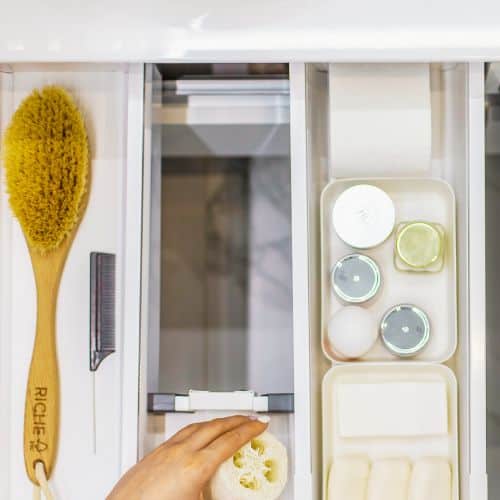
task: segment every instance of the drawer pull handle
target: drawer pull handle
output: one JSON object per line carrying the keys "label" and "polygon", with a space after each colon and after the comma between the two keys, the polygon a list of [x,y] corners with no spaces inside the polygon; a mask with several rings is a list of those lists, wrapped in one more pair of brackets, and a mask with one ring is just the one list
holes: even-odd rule
{"label": "drawer pull handle", "polygon": [[190,412],[207,410],[216,411],[241,411],[283,413],[294,413],[294,395],[286,393],[258,395],[251,391],[218,392],[206,391],[189,391],[188,395],[180,395],[169,393],[152,393],[148,394],[148,411],[152,413]]}

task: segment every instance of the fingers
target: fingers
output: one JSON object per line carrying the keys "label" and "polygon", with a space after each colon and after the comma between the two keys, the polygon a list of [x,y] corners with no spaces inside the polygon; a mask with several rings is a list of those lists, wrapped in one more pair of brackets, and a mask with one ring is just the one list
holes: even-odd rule
{"label": "fingers", "polygon": [[220,436],[231,430],[251,421],[248,417],[239,415],[229,417],[216,419],[200,424],[194,432],[189,435],[185,440],[185,444],[193,450],[199,450],[205,447]]}
{"label": "fingers", "polygon": [[239,415],[216,419],[209,421],[190,424],[179,431],[163,444],[168,446],[185,442],[191,449],[196,450],[200,449],[208,444],[221,434],[245,422],[249,421],[249,417]]}
{"label": "fingers", "polygon": [[171,437],[168,441],[163,444],[167,445],[176,444],[188,438],[197,430],[198,430],[203,423],[193,423],[183,428]]}
{"label": "fingers", "polygon": [[268,424],[255,420],[256,421],[246,420],[248,421],[230,430],[223,434],[199,452],[201,456],[200,461],[208,465],[206,472],[210,477],[222,463],[233,455],[245,444],[255,437],[263,433],[266,429]]}

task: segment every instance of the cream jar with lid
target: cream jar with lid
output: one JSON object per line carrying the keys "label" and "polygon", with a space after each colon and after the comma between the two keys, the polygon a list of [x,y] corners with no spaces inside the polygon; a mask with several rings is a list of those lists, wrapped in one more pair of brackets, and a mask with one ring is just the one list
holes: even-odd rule
{"label": "cream jar with lid", "polygon": [[444,228],[439,224],[431,222],[421,221],[413,221],[399,224],[396,231],[394,254],[395,265],[398,270],[403,271],[426,272],[438,272],[442,270],[444,265],[444,245],[445,235]]}
{"label": "cream jar with lid", "polygon": [[332,221],[334,229],[340,239],[353,248],[362,249],[367,249],[375,247],[383,243],[392,233],[395,223],[395,209],[393,201],[386,192],[375,186],[367,184],[360,184],[351,187],[342,192],[335,202],[332,212]]}
{"label": "cream jar with lid", "polygon": [[401,304],[391,308],[383,317],[380,324],[380,336],[386,348],[394,354],[400,357],[410,357],[415,355],[422,351],[429,341],[430,337],[430,323],[426,314],[422,309],[410,304]]}
{"label": "cream jar with lid", "polygon": [[342,257],[335,265],[331,273],[332,288],[336,295],[343,301],[349,303],[363,303],[369,301],[376,295],[380,288],[381,284],[381,275],[379,267],[374,260],[364,254],[354,253]]}

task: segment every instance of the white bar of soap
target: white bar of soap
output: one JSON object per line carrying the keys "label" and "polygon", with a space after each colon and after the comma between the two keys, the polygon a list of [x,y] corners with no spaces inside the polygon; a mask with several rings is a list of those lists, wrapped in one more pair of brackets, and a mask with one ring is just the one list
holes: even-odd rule
{"label": "white bar of soap", "polygon": [[415,462],[410,482],[409,500],[451,500],[451,488],[452,482],[450,465],[446,459],[440,458],[425,458]]}
{"label": "white bar of soap", "polygon": [[337,397],[334,403],[338,421],[340,436],[345,438],[366,437],[421,436],[429,436],[446,435],[448,431],[448,417],[446,383],[437,381],[434,382],[366,383],[361,384],[341,383],[337,388]]}
{"label": "white bar of soap", "polygon": [[370,465],[367,459],[360,457],[343,457],[335,460],[330,470],[328,482],[328,500],[366,500],[366,495]]}
{"label": "white bar of soap", "polygon": [[369,479],[367,500],[407,500],[410,476],[410,463],[404,459],[387,459],[374,462]]}

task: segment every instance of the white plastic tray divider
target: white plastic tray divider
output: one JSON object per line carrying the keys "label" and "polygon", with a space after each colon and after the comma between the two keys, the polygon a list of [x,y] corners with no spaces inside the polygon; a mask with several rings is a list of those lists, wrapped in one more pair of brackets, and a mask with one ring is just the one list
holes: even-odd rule
{"label": "white plastic tray divider", "polygon": [[486,350],[485,277],[485,155],[484,142],[485,138],[484,121],[484,64],[480,63],[468,64],[467,87],[469,105],[468,114],[468,152],[469,256],[468,262],[469,270],[468,276],[469,280],[469,360],[470,364],[469,389],[470,473],[469,500],[487,500],[488,496],[486,456],[487,451],[486,440]]}
{"label": "white plastic tray divider", "polygon": [[320,285],[321,275],[320,207],[320,198],[322,189],[328,182],[331,172],[328,156],[329,91],[327,65],[317,64],[307,64],[306,69],[306,111],[308,179],[309,265],[310,330],[311,334],[310,351],[311,423],[312,441],[313,499],[320,499],[322,489],[322,449],[323,445],[322,432],[322,412],[321,389],[323,377],[331,367],[331,361],[324,356],[320,340],[321,324],[321,289]]}
{"label": "white plastic tray divider", "polygon": [[[11,327],[11,282],[13,274],[11,263],[12,225],[12,217],[8,199],[5,193],[5,174],[0,156],[1,191],[0,196],[0,327],[0,399],[3,403],[0,407],[0,424],[2,445],[0,449],[0,484],[7,499],[11,498],[11,472],[10,461],[12,441],[11,430],[11,409],[10,404],[12,387],[11,366],[11,345],[14,340]],[[12,97],[13,75],[7,71],[7,68],[0,68],[0,136],[8,124],[8,120],[12,113]]]}
{"label": "white plastic tray divider", "polygon": [[[400,301],[421,307],[429,316],[431,327],[431,339],[425,349],[414,358],[419,361],[444,362],[452,357],[457,347],[456,247],[455,195],[450,185],[441,179],[425,178],[361,178],[336,180],[330,183],[322,192],[321,202],[322,277],[321,282],[323,289],[322,312],[322,341],[326,356],[333,361],[339,361],[328,347],[326,332],[331,315],[346,305],[331,291],[330,272],[336,261],[346,254],[356,252],[348,246],[336,235],[333,227],[331,214],[335,200],[342,191],[356,184],[369,184],[377,186],[387,192],[393,200],[396,208],[396,226],[401,222],[415,220],[426,220],[439,223],[445,228],[445,264],[443,270],[437,273],[409,273],[395,270],[393,262],[394,233],[378,248],[360,251],[373,258],[380,266],[382,277],[382,287],[377,297],[366,304],[366,308],[374,313],[377,322],[387,310]],[[389,353],[382,345],[379,339],[375,345],[367,354],[359,358],[363,361],[397,361],[398,358]],[[444,332],[448,332],[447,337],[442,339]]]}
{"label": "white plastic tray divider", "polygon": [[[354,453],[366,456],[371,460],[382,458],[402,457],[406,456],[412,463],[417,459],[429,456],[443,456],[444,451],[451,466],[452,478],[452,500],[458,500],[459,496],[458,422],[458,413],[457,408],[458,400],[456,376],[451,369],[441,364],[409,361],[396,363],[379,362],[375,363],[351,363],[334,365],[326,375],[323,382],[323,435],[326,443],[323,454],[323,499],[327,500],[327,482],[329,470],[333,461],[341,455]],[[377,380],[403,382],[419,381],[424,382],[441,381],[446,383],[448,408],[448,434],[444,436],[429,436],[417,441],[410,438],[385,438],[385,442],[390,444],[386,451],[380,451],[380,442],[369,438],[356,438],[353,445],[353,439],[341,438],[338,434],[337,416],[332,414],[334,407],[332,400],[334,396],[334,386],[344,379],[361,383],[369,383]],[[405,450],[403,456],[400,450]]]}
{"label": "white plastic tray divider", "polygon": [[309,306],[309,284],[308,209],[308,198],[306,104],[306,65],[297,63],[290,65],[290,122],[291,144],[291,191],[292,227],[293,319],[294,356],[294,392],[295,396],[294,435],[291,441],[294,445],[294,450],[289,451],[294,455],[295,466],[294,489],[294,498],[307,500],[312,498],[311,439],[310,407],[311,403],[310,388],[310,329]]}
{"label": "white plastic tray divider", "polygon": [[117,263],[117,277],[121,274],[120,279],[122,286],[117,295],[117,303],[122,314],[119,324],[122,328],[122,335],[117,337],[117,347],[121,356],[122,389],[121,400],[121,454],[120,473],[123,473],[137,461],[139,444],[143,441],[143,436],[139,434],[139,400],[141,396],[140,375],[140,342],[138,332],[144,332],[141,328],[141,305],[145,306],[141,301],[141,265],[142,199],[143,142],[144,84],[144,65],[133,65],[129,67],[128,88],[126,172],[123,178],[122,223],[122,238],[123,260],[121,264]]}

